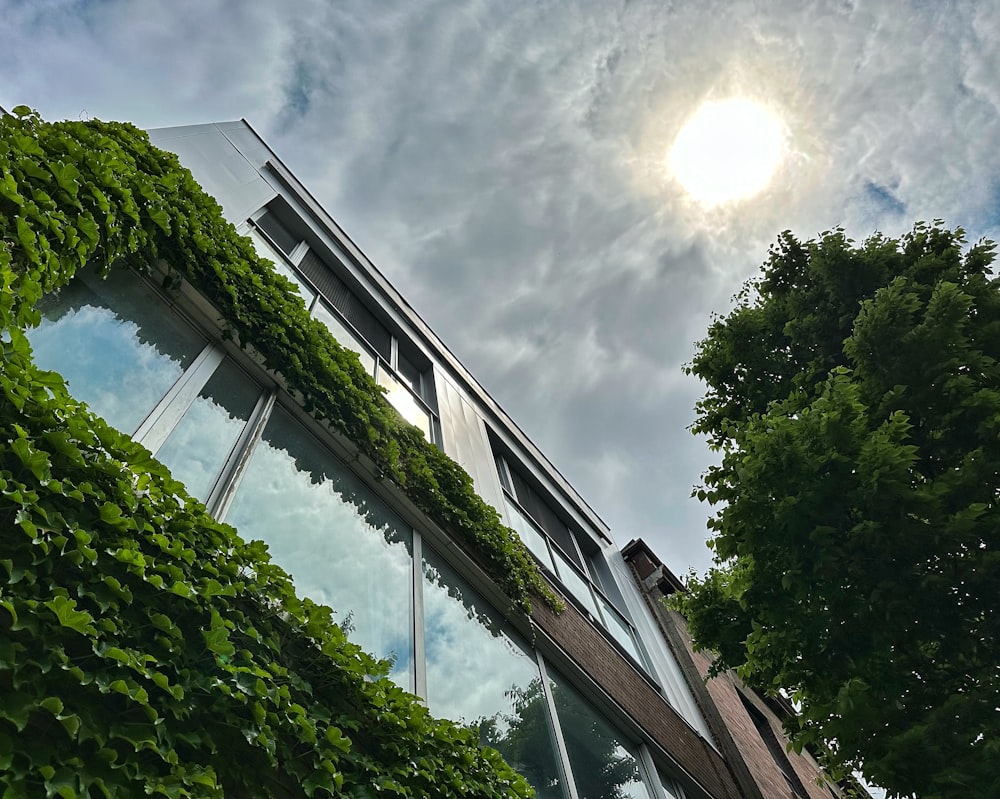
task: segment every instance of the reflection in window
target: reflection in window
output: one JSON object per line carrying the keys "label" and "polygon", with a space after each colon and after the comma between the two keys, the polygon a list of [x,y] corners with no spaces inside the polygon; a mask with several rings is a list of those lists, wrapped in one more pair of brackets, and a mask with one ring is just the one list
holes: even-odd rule
{"label": "reflection in window", "polygon": [[42,316],[40,326],[27,332],[39,368],[57,371],[68,381],[70,393],[118,429],[131,434],[203,348],[205,340],[175,314],[159,296],[134,273],[120,268],[111,272],[105,280],[89,271],[80,274],[67,286],[42,298],[37,306]]}
{"label": "reflection in window", "polygon": [[554,571],[553,562],[543,535],[509,498],[504,495],[505,504],[512,527],[524,543],[536,558],[551,571]]}
{"label": "reflection in window", "polygon": [[378,657],[395,660],[390,677],[405,689],[413,690],[412,532],[357,478],[285,411],[276,407],[249,462],[226,520],[237,527],[244,538],[265,540],[275,561],[292,574],[297,592],[332,608],[350,632],[351,640]]}
{"label": "reflection in window", "polygon": [[559,578],[570,593],[574,597],[597,619],[601,618],[593,595],[588,584],[569,563],[559,550],[553,548],[553,554]]}
{"label": "reflection in window", "polygon": [[605,626],[613,636],[638,663],[645,663],[639,653],[632,629],[619,612],[604,599],[600,597],[600,603]]}
{"label": "reflection in window", "polygon": [[526,648],[501,628],[500,616],[473,592],[457,574],[432,551],[425,550],[423,569],[424,617],[428,707],[435,715],[478,726],[482,743],[498,749],[508,762],[529,780],[541,799],[562,799],[548,718],[537,664]]}
{"label": "reflection in window", "polygon": [[649,799],[649,794],[641,779],[637,758],[625,738],[597,713],[581,695],[564,680],[550,673],[553,696],[570,763],[580,799]]}
{"label": "reflection in window", "polygon": [[224,463],[247,421],[261,393],[261,389],[254,383],[229,359],[223,361],[156,455],[158,459],[169,467],[174,477],[184,483],[189,493],[203,500],[207,498]]}
{"label": "reflection in window", "polygon": [[406,421],[420,428],[426,438],[430,439],[430,417],[427,411],[419,405],[405,385],[396,378],[384,368],[379,368],[376,380],[387,391],[386,398]]}

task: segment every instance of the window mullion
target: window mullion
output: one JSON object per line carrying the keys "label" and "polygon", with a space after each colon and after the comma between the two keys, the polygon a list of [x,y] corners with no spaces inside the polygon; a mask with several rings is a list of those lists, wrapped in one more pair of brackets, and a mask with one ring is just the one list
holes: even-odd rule
{"label": "window mullion", "polygon": [[542,690],[548,709],[547,717],[549,725],[549,731],[556,748],[557,758],[557,764],[564,789],[564,795],[569,799],[579,799],[572,772],[567,748],[560,725],[545,661],[541,653],[536,651],[536,659],[540,673]]}
{"label": "window mullion", "polygon": [[411,571],[412,587],[414,659],[414,693],[426,702],[427,698],[427,675],[426,662],[423,587],[423,568],[422,537],[418,530],[413,529],[413,538],[412,555],[413,567]]}
{"label": "window mullion", "polygon": [[216,344],[209,342],[191,365],[174,384],[133,434],[132,438],[155,454],[187,411],[224,358],[224,351]]}
{"label": "window mullion", "polygon": [[206,503],[206,507],[215,518],[221,521],[225,519],[236,493],[250,458],[274,407],[278,390],[273,389],[262,395],[242,433],[232,451]]}

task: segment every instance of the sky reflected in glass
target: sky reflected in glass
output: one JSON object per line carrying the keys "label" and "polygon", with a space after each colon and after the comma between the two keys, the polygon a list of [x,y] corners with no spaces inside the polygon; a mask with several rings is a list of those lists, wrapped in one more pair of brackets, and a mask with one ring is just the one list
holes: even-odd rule
{"label": "sky reflected in glass", "polygon": [[253,453],[226,520],[235,526],[244,538],[265,540],[275,561],[292,574],[297,592],[335,610],[335,620],[349,629],[349,638],[377,657],[394,659],[392,679],[407,690],[413,690],[412,532],[352,473],[283,409],[276,407]]}
{"label": "sky reflected in glass", "polygon": [[190,494],[204,501],[212,489],[221,469],[244,427],[261,393],[260,387],[246,376],[233,362],[227,359],[219,366],[156,455],[186,487]]}
{"label": "sky reflected in glass", "polygon": [[36,364],[42,368],[59,372],[67,381],[71,394],[89,405],[92,410],[123,432],[132,433],[203,348],[205,340],[173,312],[161,298],[135,274],[125,269],[116,269],[104,281],[90,271],[80,275],[67,286],[42,298],[37,306],[42,315],[40,326],[28,332]]}
{"label": "sky reflected in glass", "polygon": [[425,547],[423,569],[423,594],[428,706],[432,714],[479,727],[481,743],[497,748],[508,762],[528,779],[541,799],[562,799],[547,713],[542,693],[538,666],[528,647],[503,627],[500,615],[471,589],[434,551]]}

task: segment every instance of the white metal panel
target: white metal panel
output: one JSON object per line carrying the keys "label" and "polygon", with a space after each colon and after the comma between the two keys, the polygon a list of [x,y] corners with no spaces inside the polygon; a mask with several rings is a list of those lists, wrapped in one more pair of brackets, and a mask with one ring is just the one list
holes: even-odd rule
{"label": "white metal panel", "polygon": [[604,555],[617,585],[621,591],[630,615],[655,670],[666,697],[670,703],[695,731],[714,746],[713,740],[684,675],[665,640],[661,631],[634,582],[632,573],[618,549],[610,547],[604,551]]}
{"label": "white metal panel", "polygon": [[473,479],[476,492],[503,515],[504,511],[503,495],[484,422],[463,390],[450,380],[444,371],[434,366],[434,377],[442,435],[442,447],[449,456],[465,468]]}
{"label": "white metal panel", "polygon": [[276,192],[220,129],[216,124],[175,127],[149,131],[151,142],[157,147],[177,154],[183,166],[189,169],[198,183],[222,205],[226,219],[235,224],[245,221],[252,213],[276,196]]}

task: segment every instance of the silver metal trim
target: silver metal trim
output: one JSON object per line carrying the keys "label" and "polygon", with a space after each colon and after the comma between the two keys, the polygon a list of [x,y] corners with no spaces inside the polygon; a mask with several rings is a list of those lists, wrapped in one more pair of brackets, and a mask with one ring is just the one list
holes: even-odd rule
{"label": "silver metal trim", "polygon": [[133,435],[133,439],[147,448],[155,455],[178,423],[196,399],[202,389],[225,357],[223,349],[211,341],[201,352],[148,415]]}
{"label": "silver metal trim", "polygon": [[274,407],[277,395],[277,388],[264,393],[259,400],[239,439],[234,447],[212,492],[206,505],[214,517],[220,521],[224,521],[254,450],[261,438],[264,429]]}
{"label": "silver metal trim", "polygon": [[422,536],[418,530],[412,529],[412,567],[411,571],[413,612],[413,626],[414,686],[414,693],[423,699],[425,704],[428,698],[427,689],[427,681],[426,662],[423,589],[423,555]]}

